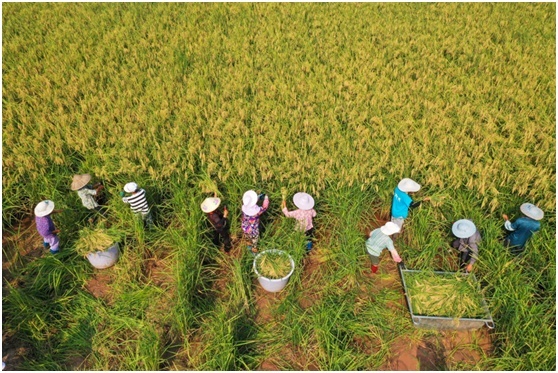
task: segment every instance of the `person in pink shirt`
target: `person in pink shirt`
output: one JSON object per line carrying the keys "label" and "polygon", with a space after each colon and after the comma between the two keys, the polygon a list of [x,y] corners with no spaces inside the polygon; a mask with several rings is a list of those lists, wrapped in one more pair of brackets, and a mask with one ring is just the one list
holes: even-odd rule
{"label": "person in pink shirt", "polygon": [[313,245],[312,241],[314,230],[313,223],[313,219],[316,215],[316,211],[313,209],[314,205],[314,200],[312,196],[303,192],[298,192],[293,197],[293,202],[298,209],[293,211],[288,211],[285,200],[282,201],[282,211],[286,217],[295,218],[298,222],[297,229],[304,232],[308,239],[306,247],[307,253],[311,250]]}

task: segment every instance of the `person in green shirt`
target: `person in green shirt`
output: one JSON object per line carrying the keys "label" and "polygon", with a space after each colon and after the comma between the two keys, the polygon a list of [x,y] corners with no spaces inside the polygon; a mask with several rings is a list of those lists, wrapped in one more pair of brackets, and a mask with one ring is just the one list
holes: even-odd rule
{"label": "person in green shirt", "polygon": [[372,263],[371,268],[372,273],[376,273],[380,262],[380,255],[384,249],[388,249],[390,252],[394,261],[398,263],[402,261],[394,246],[393,242],[390,236],[400,231],[400,227],[396,224],[392,222],[387,222],[385,225],[372,231],[371,232],[367,241],[366,242],[366,249]]}

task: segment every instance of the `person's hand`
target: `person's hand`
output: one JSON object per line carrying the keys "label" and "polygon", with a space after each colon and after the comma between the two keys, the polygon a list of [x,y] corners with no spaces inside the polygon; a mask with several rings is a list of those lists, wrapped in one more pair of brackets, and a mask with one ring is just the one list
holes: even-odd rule
{"label": "person's hand", "polygon": [[227,217],[229,212],[226,206],[225,205],[223,211],[223,215],[226,219]]}
{"label": "person's hand", "polygon": [[63,209],[56,209],[58,210],[53,210],[52,214],[53,213],[59,213],[63,212]]}
{"label": "person's hand", "polygon": [[60,233],[60,229],[56,229],[52,231],[52,234],[56,234]]}
{"label": "person's hand", "polygon": [[286,201],[284,200],[282,200],[281,208],[282,206],[282,208],[286,208]]}
{"label": "person's hand", "polygon": [[217,192],[214,192],[213,198],[217,198]]}
{"label": "person's hand", "polygon": [[508,221],[509,219],[507,215],[505,214],[502,215],[502,216],[504,220]]}
{"label": "person's hand", "polygon": [[423,198],[423,202],[424,200],[426,202],[431,200],[431,198],[430,197],[427,197]]}
{"label": "person's hand", "polygon": [[104,186],[101,184],[102,185],[98,185],[96,189],[98,191],[102,190],[103,188],[104,190]]}
{"label": "person's hand", "polygon": [[396,263],[400,263],[402,261],[401,257],[397,254],[395,254],[393,255],[393,259]]}
{"label": "person's hand", "polygon": [[473,266],[472,264],[468,264],[466,268],[467,273],[468,272],[471,272],[473,267]]}

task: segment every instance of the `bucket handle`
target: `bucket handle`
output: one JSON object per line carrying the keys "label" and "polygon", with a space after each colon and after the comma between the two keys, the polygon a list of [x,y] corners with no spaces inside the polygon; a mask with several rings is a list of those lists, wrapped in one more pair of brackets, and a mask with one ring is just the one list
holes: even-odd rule
{"label": "bucket handle", "polygon": [[495,327],[495,323],[491,320],[486,322],[485,321],[485,325],[490,329],[494,329]]}

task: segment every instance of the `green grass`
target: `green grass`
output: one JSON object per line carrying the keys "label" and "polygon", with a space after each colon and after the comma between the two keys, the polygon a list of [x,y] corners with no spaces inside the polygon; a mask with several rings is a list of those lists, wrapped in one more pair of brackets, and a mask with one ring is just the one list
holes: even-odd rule
{"label": "green grass", "polygon": [[[415,329],[403,301],[402,287],[391,257],[384,252],[378,276],[369,276],[369,260],[364,248],[366,235],[388,217],[393,189],[402,177],[411,177],[424,186],[415,198],[433,197],[412,212],[395,244],[407,268],[457,271],[457,252],[451,248],[451,223],[465,217],[473,220],[483,236],[474,270],[497,327],[489,333],[493,349],[486,354],[480,346],[483,333],[473,332],[472,344],[447,350],[444,368],[464,370],[556,370],[555,87],[556,5],[543,3],[275,4],[82,3],[70,4],[10,3],[3,5],[3,103],[2,206],[3,236],[22,235],[17,222],[31,215],[37,202],[48,197],[65,211],[53,217],[62,234],[59,255],[15,256],[41,244],[24,233],[21,241],[3,244],[4,263],[3,288],[3,351],[9,351],[8,368],[30,370],[391,370],[403,346],[417,346],[429,337],[450,338],[446,333]],[[74,248],[80,232],[89,222],[77,194],[69,189],[73,174],[87,172],[104,182],[108,203],[107,222],[123,234],[120,259],[112,268],[97,272]],[[257,282],[240,230],[240,204],[247,189],[268,193],[272,205],[262,218],[261,248],[285,249],[297,264],[286,288],[278,294],[266,294]],[[541,231],[533,236],[523,257],[513,258],[503,246],[503,213],[518,218],[518,206],[528,200],[545,210]],[[306,190],[316,198],[316,241],[312,254],[305,255],[305,238],[280,211],[282,189],[290,206],[293,193]],[[235,248],[229,256],[212,244],[200,203],[215,191],[228,207]],[[146,230],[117,194],[129,180],[146,189],[156,226]],[[107,285],[103,296],[96,297],[87,289],[96,278]],[[474,362],[458,358],[463,349],[477,352]],[[23,346],[20,360],[12,354]]]}

